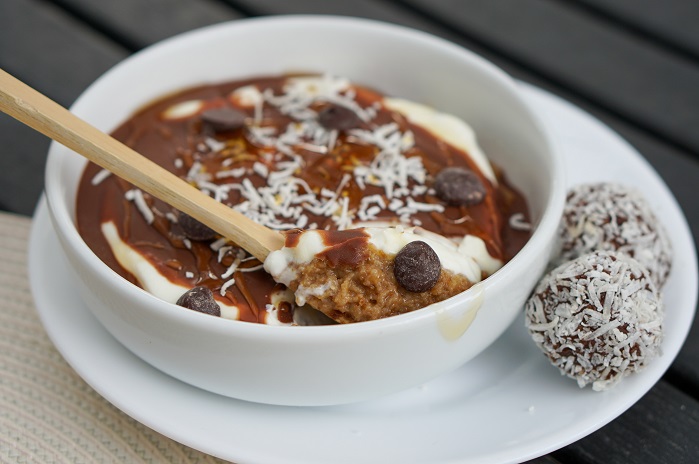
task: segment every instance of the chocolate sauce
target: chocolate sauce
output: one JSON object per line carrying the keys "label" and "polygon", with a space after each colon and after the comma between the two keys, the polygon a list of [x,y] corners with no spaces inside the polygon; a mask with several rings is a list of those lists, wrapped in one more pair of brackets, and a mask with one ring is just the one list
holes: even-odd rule
{"label": "chocolate sauce", "polygon": [[369,235],[361,229],[355,230],[350,229],[348,230],[322,231],[321,235],[324,243],[327,247],[318,257],[328,260],[334,267],[339,266],[355,266],[360,263],[366,258],[368,250],[367,247]]}
{"label": "chocolate sauce", "polygon": [[[335,266],[341,265],[346,266],[353,266],[358,264],[366,257],[369,235],[362,229],[348,229],[346,230],[323,230],[318,232],[327,248],[319,255],[320,258],[329,260]],[[304,231],[299,229],[285,232],[285,247],[292,248],[298,246],[300,238]]]}
{"label": "chocolate sauce", "polygon": [[[245,188],[264,189],[268,184],[266,173],[282,170],[291,157],[263,143],[254,135],[252,126],[281,133],[298,125],[294,116],[267,102],[260,107],[244,106],[229,96],[236,89],[254,84],[265,95],[282,95],[287,76],[258,78],[192,88],[154,102],[141,110],[115,130],[112,135],[140,153],[181,177],[189,180],[204,175],[211,195],[216,195],[214,186],[225,186],[219,193],[224,204],[240,207],[246,202]],[[179,213],[158,199],[143,194],[148,207],[154,214],[154,222],[150,225],[133,202],[126,199],[125,194],[134,187],[112,175],[93,186],[91,181],[102,169],[90,163],[82,176],[77,198],[77,219],[79,232],[93,251],[109,266],[131,282],[137,283],[134,277],[119,265],[101,231],[101,224],[111,221],[116,225],[122,240],[145,257],[169,280],[188,288],[203,286],[210,288],[219,301],[239,307],[241,321],[264,322],[272,294],[282,290],[260,267],[261,263],[230,243],[220,245],[225,248],[212,249],[212,241],[189,240],[174,219]],[[401,132],[411,131],[415,144],[404,153],[406,158],[420,157],[427,175],[426,187],[444,167],[461,166],[477,172],[486,188],[485,200],[474,206],[445,206],[444,212],[419,212],[411,216],[409,225],[416,225],[448,237],[459,237],[470,233],[482,238],[492,256],[507,261],[520,249],[529,238],[529,233],[510,229],[507,218],[518,212],[528,219],[527,203],[499,172],[497,190],[482,175],[473,161],[461,151],[436,138],[426,130],[411,124],[403,117],[380,106],[382,95],[369,89],[353,86],[356,104],[362,108],[375,108],[375,114],[370,121],[360,120],[358,129],[367,130],[394,122]],[[317,145],[306,143],[294,147],[294,152],[302,158],[303,166],[292,174],[299,182],[298,195],[312,194],[320,198],[337,192],[337,201],[347,201],[346,210],[357,210],[363,198],[374,195],[386,197],[384,186],[358,183],[351,175],[355,166],[369,165],[378,156],[377,148],[358,139],[352,131],[337,124],[334,143],[327,143],[327,152],[319,152]],[[298,226],[329,230],[324,237],[331,246],[323,255],[333,262],[351,264],[361,262],[366,237],[356,232],[331,232],[338,228],[337,217],[306,208],[303,212],[306,225]],[[213,126],[200,117],[207,110],[227,108],[246,116],[245,125]],[[292,206],[284,206],[284,194],[276,194],[281,205],[273,224],[282,231],[296,228]],[[198,99],[203,103],[195,115],[168,119],[163,116],[172,105]],[[415,201],[428,204],[443,204],[435,195],[428,190],[412,196]],[[397,213],[383,209],[373,220],[396,221]],[[312,103],[309,109],[318,113],[327,107],[327,102]],[[291,309],[278,307],[279,316],[288,321]],[[299,239],[294,232],[286,234],[287,245]],[[406,188],[410,189],[419,184],[411,178]],[[234,278],[235,285],[226,285]]]}

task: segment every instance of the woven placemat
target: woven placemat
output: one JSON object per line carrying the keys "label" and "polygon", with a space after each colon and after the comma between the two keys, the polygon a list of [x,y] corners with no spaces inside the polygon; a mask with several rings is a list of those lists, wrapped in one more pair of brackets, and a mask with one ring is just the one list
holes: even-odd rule
{"label": "woven placemat", "polygon": [[27,277],[27,245],[31,219],[0,212],[0,461],[11,463],[48,463],[59,462],[82,463],[220,463],[224,462],[178,443],[144,426],[111,405],[82,380],[63,359],[45,333],[34,307]]}

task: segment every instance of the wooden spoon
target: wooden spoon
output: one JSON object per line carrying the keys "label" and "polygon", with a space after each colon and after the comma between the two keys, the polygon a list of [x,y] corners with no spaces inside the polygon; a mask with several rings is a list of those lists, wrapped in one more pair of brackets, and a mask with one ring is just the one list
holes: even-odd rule
{"label": "wooden spoon", "polygon": [[222,235],[228,238],[263,262],[269,253],[282,247],[285,242],[281,234],[257,223],[208,196],[175,175],[79,118],[47,97],[0,69],[0,110],[76,152],[134,185],[200,221]]}

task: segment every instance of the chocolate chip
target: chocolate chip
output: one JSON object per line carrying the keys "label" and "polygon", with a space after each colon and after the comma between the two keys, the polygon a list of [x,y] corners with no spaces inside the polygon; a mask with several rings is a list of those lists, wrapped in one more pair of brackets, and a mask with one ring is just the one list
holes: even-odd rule
{"label": "chocolate chip", "polygon": [[191,289],[186,292],[177,300],[176,304],[189,309],[214,316],[221,316],[220,308],[214,299],[212,291],[208,287],[199,286]]}
{"label": "chocolate chip", "polygon": [[436,192],[438,198],[450,205],[459,206],[470,206],[482,202],[486,194],[486,190],[481,180],[476,173],[468,169],[457,167],[451,167],[442,170],[437,174],[433,186]]}
{"label": "chocolate chip", "polygon": [[333,129],[341,131],[359,127],[361,121],[354,111],[343,106],[337,105],[329,105],[320,110],[318,114],[318,122],[324,127],[328,129]]}
{"label": "chocolate chip", "polygon": [[206,111],[201,114],[201,118],[203,123],[215,132],[222,132],[235,130],[244,126],[246,117],[246,114],[233,108],[215,108]]}
{"label": "chocolate chip", "polygon": [[207,226],[190,216],[183,213],[180,213],[178,217],[178,223],[184,235],[191,240],[202,241],[211,240],[217,236],[216,232]]}
{"label": "chocolate chip", "polygon": [[414,241],[409,243],[402,249],[397,254],[394,261],[394,274],[398,284],[409,291],[418,293],[427,291],[434,287],[440,277],[441,269],[441,264],[439,258],[434,250],[426,243],[422,241]]}

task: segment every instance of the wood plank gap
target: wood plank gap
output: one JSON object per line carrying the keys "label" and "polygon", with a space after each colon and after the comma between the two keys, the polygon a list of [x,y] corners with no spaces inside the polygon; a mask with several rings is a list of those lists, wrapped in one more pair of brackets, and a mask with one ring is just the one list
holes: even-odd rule
{"label": "wood plank gap", "polygon": [[570,8],[574,8],[596,20],[605,22],[609,25],[621,30],[625,33],[654,46],[663,48],[667,52],[689,61],[699,63],[699,54],[693,50],[659,35],[652,30],[641,25],[634,23],[610,10],[605,10],[584,0],[547,0],[558,3]]}
{"label": "wood plank gap", "polygon": [[235,0],[216,0],[217,2],[232,8],[244,15],[248,17],[255,17],[263,15],[261,12],[256,10],[248,5],[244,3],[239,2]]}
{"label": "wood plank gap", "polygon": [[643,122],[632,118],[622,112],[610,107],[590,96],[586,93],[577,89],[575,85],[545,73],[509,52],[505,49],[481,38],[478,34],[468,33],[442,20],[439,16],[435,15],[429,10],[413,4],[404,0],[376,0],[380,2],[396,5],[420,16],[424,19],[445,30],[475,44],[490,53],[515,66],[552,87],[555,91],[569,95],[635,128],[652,136],[663,143],[694,160],[699,160],[699,152],[687,143],[677,140],[661,128]]}
{"label": "wood plank gap", "polygon": [[142,48],[139,44],[129,38],[99,19],[76,8],[68,2],[61,0],[38,0],[53,5],[84,24],[87,27],[104,36],[109,40],[117,44],[131,53],[138,51]]}
{"label": "wood plank gap", "polygon": [[[12,209],[7,207],[4,202],[0,201],[0,211],[8,212],[12,212]],[[26,217],[26,215],[19,213],[21,215]]]}

